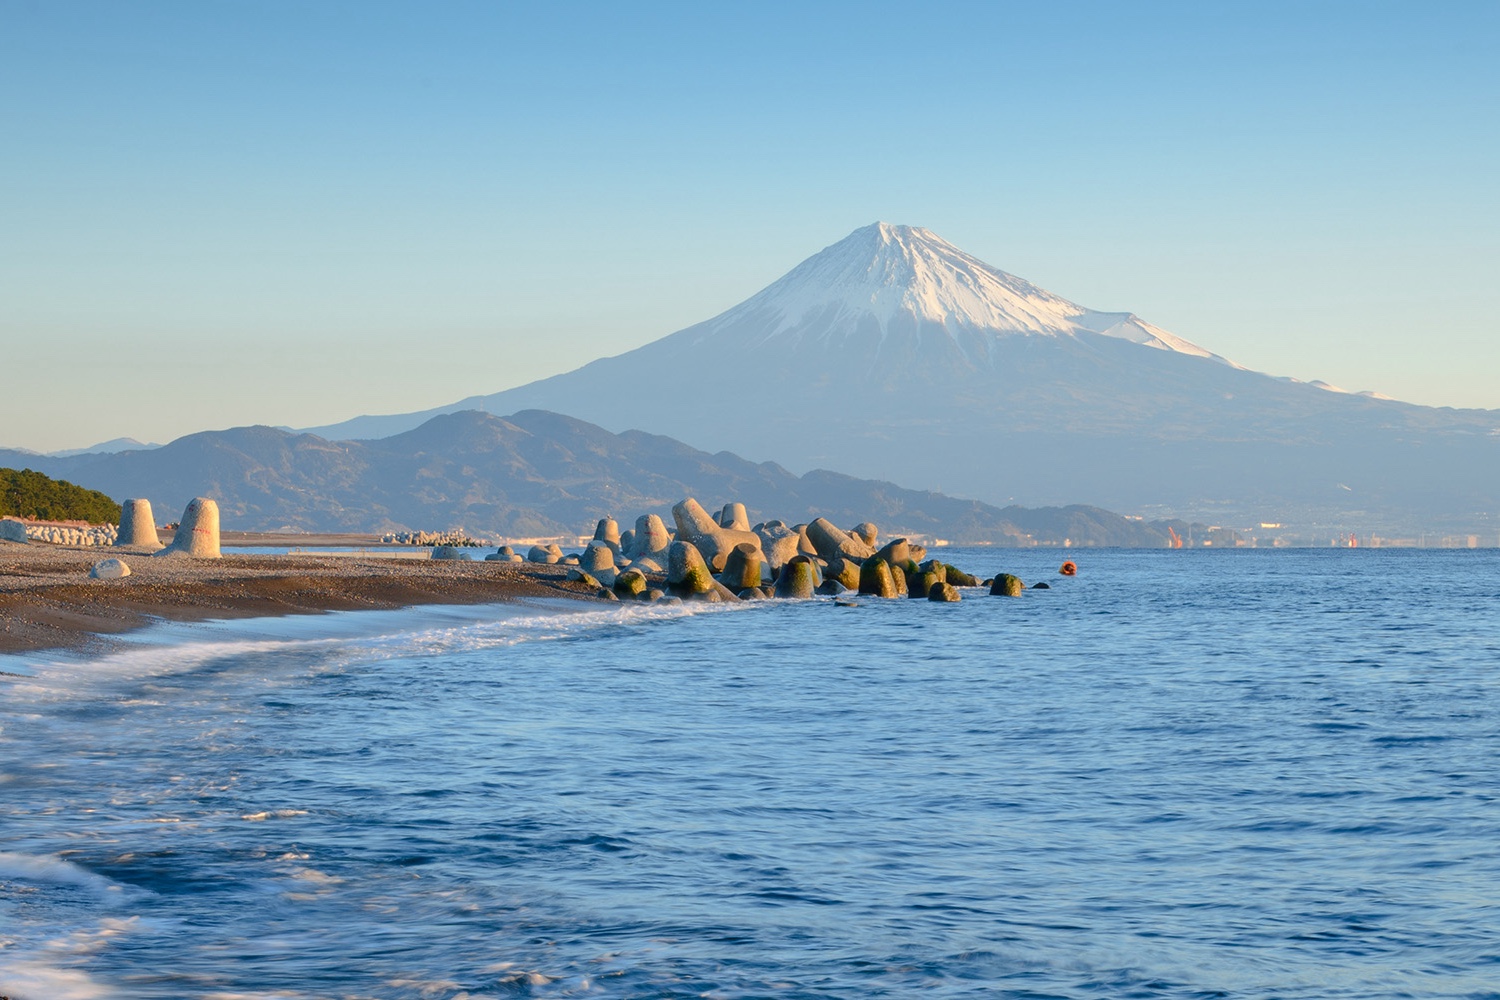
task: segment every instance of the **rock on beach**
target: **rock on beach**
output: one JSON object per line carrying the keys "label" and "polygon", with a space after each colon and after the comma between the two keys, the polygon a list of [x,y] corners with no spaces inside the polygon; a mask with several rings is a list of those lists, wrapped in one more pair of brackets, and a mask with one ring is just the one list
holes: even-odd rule
{"label": "rock on beach", "polygon": [[109,558],[96,563],[90,568],[89,578],[110,580],[123,578],[132,574],[128,565],[122,560],[118,558]]}

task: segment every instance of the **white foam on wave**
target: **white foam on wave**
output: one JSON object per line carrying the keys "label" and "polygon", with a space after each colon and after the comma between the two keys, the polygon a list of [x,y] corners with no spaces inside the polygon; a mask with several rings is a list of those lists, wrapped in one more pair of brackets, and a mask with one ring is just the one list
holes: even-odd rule
{"label": "white foam on wave", "polygon": [[298,809],[277,809],[244,814],[240,815],[241,820],[251,822],[262,822],[272,819],[280,819],[293,818],[307,815],[308,810]]}
{"label": "white foam on wave", "polygon": [[8,939],[0,939],[0,984],[12,1000],[91,1000],[115,995],[116,990],[97,982],[75,964],[104,950],[113,939],[132,932],[138,923],[137,917],[106,918],[89,927],[51,936],[29,945]]}
{"label": "white foam on wave", "polygon": [[676,603],[667,605],[630,603],[580,608],[571,602],[536,602],[547,610],[540,614],[525,613],[524,606],[513,606],[518,612],[500,620],[475,618],[464,614],[468,608],[448,608],[453,623],[382,636],[371,643],[371,653],[391,656],[424,655],[500,648],[534,642],[564,640],[584,636],[605,628],[624,626],[643,626],[705,614],[722,613],[735,610],[737,606],[726,604]]}
{"label": "white foam on wave", "polygon": [[9,699],[71,697],[88,693],[100,682],[144,679],[190,672],[227,658],[277,651],[310,643],[271,640],[213,641],[195,643],[151,644],[144,636],[137,645],[101,656],[90,658],[61,654],[37,663],[32,673],[13,678],[5,689]]}
{"label": "white foam on wave", "polygon": [[94,1000],[111,996],[113,991],[97,982],[80,970],[57,967],[51,964],[46,956],[35,956],[25,953],[13,955],[3,946],[6,942],[0,941],[0,980],[12,1000]]}
{"label": "white foam on wave", "polygon": [[124,892],[124,886],[73,863],[54,856],[42,856],[11,852],[0,852],[0,884],[13,881],[57,885],[69,885],[89,889],[102,899]]}
{"label": "white foam on wave", "polygon": [[[137,916],[91,919],[90,926],[62,929],[47,925],[18,925],[8,920],[0,939],[0,987],[11,1000],[88,1000],[111,996],[115,992],[75,966],[106,948],[113,939],[130,932],[139,924]],[[126,887],[56,856],[40,856],[0,851],[0,889],[20,890],[62,886],[82,888],[93,894],[98,902],[115,903],[127,896]]]}
{"label": "white foam on wave", "polygon": [[488,605],[422,605],[397,610],[341,611],[318,615],[162,623],[121,638],[126,647],[95,656],[66,651],[24,657],[0,656],[0,674],[13,673],[4,689],[12,706],[29,698],[43,701],[86,696],[99,683],[137,680],[192,672],[225,661],[303,651],[337,662],[364,661],[477,650],[576,637],[604,627],[661,622],[752,606],[690,603],[586,605],[569,599],[545,599]]}

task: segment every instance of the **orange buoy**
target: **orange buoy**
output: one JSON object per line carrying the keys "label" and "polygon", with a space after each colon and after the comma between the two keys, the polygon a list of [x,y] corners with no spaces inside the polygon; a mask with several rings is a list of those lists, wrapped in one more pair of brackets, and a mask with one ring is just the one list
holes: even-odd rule
{"label": "orange buoy", "polygon": [[1073,561],[1069,560],[1064,562],[1059,569],[1059,574],[1066,576],[1075,576],[1077,572],[1077,566]]}

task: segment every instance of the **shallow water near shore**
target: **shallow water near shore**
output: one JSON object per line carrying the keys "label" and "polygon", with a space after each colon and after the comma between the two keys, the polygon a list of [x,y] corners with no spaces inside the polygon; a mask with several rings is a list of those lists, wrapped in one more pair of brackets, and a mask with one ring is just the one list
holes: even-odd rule
{"label": "shallow water near shore", "polygon": [[869,600],[654,608],[539,604],[378,612],[160,627],[108,657],[1,658],[0,705],[0,992],[13,998],[634,997],[1500,997],[1500,552],[1480,551],[1073,551],[1081,575],[1059,578],[1060,551],[945,550],[944,558],[985,576],[1001,570],[1053,585],[1012,600],[967,590],[960,605]]}

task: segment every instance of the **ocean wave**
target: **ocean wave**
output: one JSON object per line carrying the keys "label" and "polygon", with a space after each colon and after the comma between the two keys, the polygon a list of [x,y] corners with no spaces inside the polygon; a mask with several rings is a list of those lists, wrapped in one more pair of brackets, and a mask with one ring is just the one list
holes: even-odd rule
{"label": "ocean wave", "polygon": [[11,1000],[96,1000],[112,996],[114,992],[79,970],[55,967],[47,959],[9,955],[6,950],[0,949],[0,975]]}
{"label": "ocean wave", "polygon": [[88,889],[102,899],[124,892],[125,886],[92,872],[72,862],[50,855],[31,855],[14,852],[0,852],[0,885],[15,881],[38,884],[67,885]]}
{"label": "ocean wave", "polygon": [[117,640],[124,646],[102,655],[57,650],[25,657],[0,656],[0,675],[10,675],[6,691],[12,703],[29,696],[73,697],[85,694],[102,682],[130,681],[192,672],[246,659],[300,654],[323,662],[351,662],[480,650],[584,636],[602,629],[659,622],[752,607],[701,603],[587,605],[572,600],[543,598],[529,601],[482,605],[425,605],[393,610],[336,611],[323,614],[186,622],[163,622]]}
{"label": "ocean wave", "polygon": [[113,939],[132,932],[138,926],[138,918],[104,918],[87,927],[43,936],[31,942],[24,942],[11,938],[0,939],[0,983],[10,1000],[95,1000],[116,995],[115,990],[97,981],[74,964],[104,950]]}
{"label": "ocean wave", "polygon": [[[106,948],[113,939],[135,930],[139,919],[133,916],[99,918],[96,913],[88,913],[86,926],[61,926],[51,921],[39,922],[16,919],[14,913],[0,913],[0,987],[11,1000],[93,1000],[114,995],[113,991],[76,966]],[[102,905],[111,910],[140,891],[90,871],[80,865],[52,855],[34,855],[15,852],[0,852],[0,895],[15,898],[49,891],[81,890],[90,899],[83,905],[86,913]],[[62,904],[65,911],[76,912],[76,902]]]}

